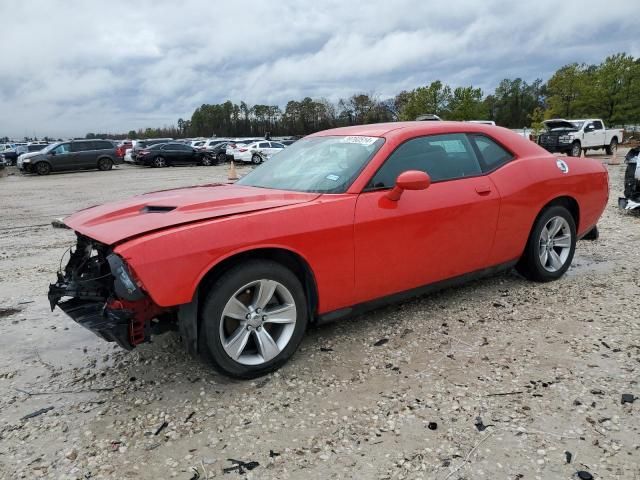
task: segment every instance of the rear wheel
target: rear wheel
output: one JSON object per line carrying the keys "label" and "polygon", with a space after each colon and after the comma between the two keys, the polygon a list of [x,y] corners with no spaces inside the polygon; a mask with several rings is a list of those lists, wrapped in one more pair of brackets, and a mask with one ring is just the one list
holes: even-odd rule
{"label": "rear wheel", "polygon": [[218,153],[217,158],[218,162],[221,163],[225,162],[226,160],[226,154],[224,153]]}
{"label": "rear wheel", "polygon": [[542,282],[550,281],[560,278],[570,266],[575,251],[576,237],[576,229],[574,220],[570,212],[565,207],[557,205],[547,208],[538,218],[535,223],[524,252],[516,268],[522,275],[531,280]]}
{"label": "rear wheel", "polygon": [[158,168],[166,167],[167,165],[165,158],[161,156],[156,156],[152,161],[152,166]]}
{"label": "rear wheel", "polygon": [[618,146],[618,142],[616,138],[613,138],[611,141],[609,146],[605,147],[606,153],[606,154],[611,155],[616,151],[617,151]]}
{"label": "rear wheel", "polygon": [[98,160],[97,166],[98,170],[103,171],[107,171],[112,169],[113,163],[109,158],[102,158]]}
{"label": "rear wheel", "polygon": [[51,167],[49,163],[45,162],[38,162],[35,166],[35,170],[38,175],[49,175],[51,171]]}
{"label": "rear wheel", "polygon": [[201,164],[204,166],[210,166],[213,164],[212,159],[208,156],[206,155],[202,157]]}
{"label": "rear wheel", "polygon": [[199,340],[201,352],[217,370],[227,375],[240,378],[253,378],[278,369],[292,356],[302,339],[308,323],[307,304],[303,288],[296,275],[278,263],[266,260],[254,260],[234,267],[219,278],[210,288],[202,310]]}
{"label": "rear wheel", "polygon": [[260,155],[256,154],[255,153],[252,157],[252,163],[258,165],[261,163],[262,163],[262,158]]}

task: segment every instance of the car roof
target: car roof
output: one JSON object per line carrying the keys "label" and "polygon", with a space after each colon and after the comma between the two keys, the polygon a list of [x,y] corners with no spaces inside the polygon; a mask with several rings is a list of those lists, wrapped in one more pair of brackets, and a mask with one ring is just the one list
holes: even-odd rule
{"label": "car roof", "polygon": [[465,131],[472,132],[488,132],[495,131],[493,126],[484,124],[465,122],[440,121],[436,122],[413,121],[406,122],[394,122],[364,125],[360,125],[336,128],[315,133],[309,136],[356,136],[389,137],[403,134],[410,131],[423,135],[449,133]]}

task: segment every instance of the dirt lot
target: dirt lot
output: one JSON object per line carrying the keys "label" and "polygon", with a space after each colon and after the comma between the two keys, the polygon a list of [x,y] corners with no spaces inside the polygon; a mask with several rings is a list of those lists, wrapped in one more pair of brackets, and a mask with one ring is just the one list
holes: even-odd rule
{"label": "dirt lot", "polygon": [[[36,177],[14,175],[0,179],[0,339],[0,478],[101,479],[305,478],[412,479],[572,479],[585,470],[598,479],[640,479],[640,400],[622,405],[621,394],[640,396],[640,249],[640,217],[619,213],[615,203],[622,186],[623,166],[610,166],[612,197],[600,224],[601,240],[579,242],[572,268],[562,280],[547,284],[532,284],[510,272],[343,322],[310,330],[299,352],[283,370],[253,382],[233,381],[214,374],[184,353],[175,334],[167,334],[129,354],[104,342],[57,311],[51,313],[46,298],[47,284],[54,279],[62,252],[74,242],[72,232],[50,228],[51,219],[99,203],[147,191],[226,179],[226,167],[190,167],[153,170],[126,166],[110,172],[85,172]],[[234,464],[229,458],[248,462],[225,474]]]}

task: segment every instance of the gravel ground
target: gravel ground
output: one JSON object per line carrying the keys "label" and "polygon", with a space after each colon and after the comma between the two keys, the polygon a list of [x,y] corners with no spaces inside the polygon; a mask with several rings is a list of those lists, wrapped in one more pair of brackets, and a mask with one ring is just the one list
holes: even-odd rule
{"label": "gravel ground", "polygon": [[609,166],[612,196],[600,224],[600,240],[579,242],[572,268],[561,281],[535,285],[510,272],[328,326],[312,328],[294,358],[278,372],[252,382],[234,381],[215,374],[183,352],[175,333],[158,337],[129,354],[83,330],[58,310],[51,314],[46,297],[47,284],[54,279],[61,253],[74,242],[72,232],[50,228],[51,219],[96,204],[146,191],[225,180],[227,167],[190,167],[155,170],[123,166],[111,172],[81,172],[40,177],[13,175],[0,179],[0,336],[0,478],[111,479],[303,478],[308,479],[575,479],[581,470],[598,479],[640,479],[640,400],[622,404],[622,394],[640,395],[640,322],[638,312],[640,293],[640,216],[619,213],[616,203],[625,166]]}

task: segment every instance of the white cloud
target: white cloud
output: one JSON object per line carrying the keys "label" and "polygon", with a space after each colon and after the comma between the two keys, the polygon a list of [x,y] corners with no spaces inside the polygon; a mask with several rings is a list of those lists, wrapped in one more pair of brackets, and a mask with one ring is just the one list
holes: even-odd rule
{"label": "white cloud", "polygon": [[636,21],[629,13],[629,3],[622,0],[602,1],[562,2],[543,0],[532,3],[501,1],[393,1],[348,2],[333,0],[264,2],[239,0],[230,2],[200,0],[131,2],[125,1],[3,0],[0,4],[0,16],[3,20],[3,53],[0,60],[0,135],[81,135],[89,131],[127,131],[132,128],[171,124],[180,116],[187,118],[198,105],[226,100],[283,104],[291,98],[324,96],[333,100],[357,92],[375,92],[383,97],[439,79],[455,86],[470,84],[490,90],[503,78],[520,76],[528,80],[549,75],[562,65],[574,61],[592,63],[619,51],[640,55]]}

